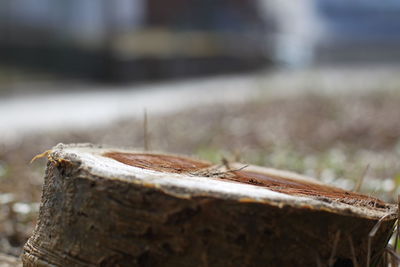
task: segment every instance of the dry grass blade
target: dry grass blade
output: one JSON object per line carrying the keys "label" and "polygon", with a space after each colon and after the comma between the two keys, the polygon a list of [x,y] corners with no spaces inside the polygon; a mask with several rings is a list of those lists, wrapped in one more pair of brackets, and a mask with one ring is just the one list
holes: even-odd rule
{"label": "dry grass blade", "polygon": [[348,240],[350,247],[352,255],[352,262],[354,267],[358,267],[358,262],[357,262],[355,250],[353,241],[351,237],[352,236],[348,236]]}
{"label": "dry grass blade", "polygon": [[368,172],[370,165],[369,163],[364,170],[364,171],[360,177],[359,178],[355,186],[353,191],[355,192],[359,192],[361,188],[365,177]]}
{"label": "dry grass blade", "polygon": [[225,171],[229,173],[230,172],[235,172],[240,171],[248,167],[250,165],[245,165],[241,167],[236,169]]}
{"label": "dry grass blade", "polygon": [[389,253],[391,256],[392,262],[392,266],[398,266],[398,265],[400,262],[400,255],[391,247],[389,246],[385,248],[385,251]]}
{"label": "dry grass blade", "polygon": [[191,175],[196,176],[210,177],[223,176],[219,178],[224,178],[228,179],[230,177],[222,177],[225,175],[236,172],[240,171],[248,167],[248,165],[245,165],[239,168],[225,171],[221,171],[221,165],[214,167],[206,169],[207,170],[202,170],[195,172],[188,173]]}
{"label": "dry grass blade", "polygon": [[371,245],[372,239],[376,234],[385,218],[390,217],[388,216],[394,215],[390,213],[388,214],[387,214],[380,219],[379,220],[374,226],[371,230],[368,235],[368,242],[367,259],[367,265],[365,266],[369,267],[370,266],[371,252]]}
{"label": "dry grass blade", "polygon": [[378,231],[381,224],[384,220],[385,219],[390,216],[394,214],[387,214],[380,219],[379,220],[374,226],[371,230],[369,234],[369,238],[370,236],[371,238],[375,236],[377,231]]}
{"label": "dry grass blade", "polygon": [[399,222],[400,216],[400,195],[398,195],[398,202],[397,219],[397,226],[395,239],[394,246],[395,251],[397,252],[398,248],[398,244],[400,232],[399,233],[400,229],[400,220]]}
{"label": "dry grass blade", "polygon": [[388,252],[385,251],[387,250],[384,250],[382,258],[382,266],[390,266],[389,263],[389,256]]}
{"label": "dry grass blade", "polygon": [[144,109],[143,118],[143,130],[144,146],[144,150],[147,151],[149,150],[149,146],[148,127],[148,122],[147,111],[148,110]]}
{"label": "dry grass blade", "polygon": [[235,150],[234,153],[234,161],[236,162],[240,162],[241,160],[241,154],[240,150]]}
{"label": "dry grass blade", "polygon": [[328,261],[328,266],[330,266],[330,267],[334,265],[334,260],[336,253],[337,248],[341,233],[340,230],[338,230],[335,235],[334,243],[332,249],[332,251],[330,257]]}
{"label": "dry grass blade", "polygon": [[224,157],[223,156],[221,160],[223,165],[224,165],[227,170],[230,170],[231,168],[228,160]]}
{"label": "dry grass blade", "polygon": [[318,254],[316,254],[316,266],[318,267],[322,267],[323,266],[320,258]]}

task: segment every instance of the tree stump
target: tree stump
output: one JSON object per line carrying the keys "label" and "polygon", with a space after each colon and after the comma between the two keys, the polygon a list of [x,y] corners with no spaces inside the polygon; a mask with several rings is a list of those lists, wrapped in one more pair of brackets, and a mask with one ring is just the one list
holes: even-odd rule
{"label": "tree stump", "polygon": [[[22,257],[25,266],[354,266],[364,266],[368,263],[377,264],[393,230],[397,208],[378,199],[332,187],[293,173],[235,163],[216,166],[204,161],[181,156],[96,147],[91,145],[64,145],[60,144],[49,152],[38,223],[32,236],[25,245]],[[370,239],[371,230],[377,231]]]}

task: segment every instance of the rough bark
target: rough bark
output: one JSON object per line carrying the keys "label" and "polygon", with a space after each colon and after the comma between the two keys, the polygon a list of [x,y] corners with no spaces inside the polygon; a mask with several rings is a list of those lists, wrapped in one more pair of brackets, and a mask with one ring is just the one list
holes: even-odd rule
{"label": "rough bark", "polygon": [[169,155],[98,148],[88,145],[58,145],[49,154],[38,224],[32,236],[25,245],[22,257],[25,266],[319,266],[326,266],[330,262],[335,266],[351,266],[355,259],[359,266],[366,266],[368,251],[368,234],[380,219],[381,224],[371,241],[370,262],[377,263],[391,233],[395,221],[396,207],[374,198],[328,186],[292,173],[251,166],[241,169],[241,164],[220,167],[204,162],[188,158]]}

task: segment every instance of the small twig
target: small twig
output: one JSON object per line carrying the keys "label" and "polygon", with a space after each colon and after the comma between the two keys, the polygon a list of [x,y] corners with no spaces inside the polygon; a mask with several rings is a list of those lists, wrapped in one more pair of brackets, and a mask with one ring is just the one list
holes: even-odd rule
{"label": "small twig", "polygon": [[358,267],[358,262],[357,262],[355,250],[352,238],[350,237],[352,236],[348,236],[348,239],[352,255],[352,259],[353,265],[354,267]]}
{"label": "small twig", "polygon": [[378,221],[371,230],[368,235],[368,242],[367,259],[367,265],[365,266],[369,267],[370,266],[371,250],[371,243],[372,239],[376,234],[385,218],[389,217],[390,216],[394,214],[389,213],[379,219]]}
{"label": "small twig", "polygon": [[359,192],[363,183],[365,177],[370,167],[370,164],[368,164],[364,170],[362,174],[357,181],[357,182],[355,186],[353,191],[355,192]]}
{"label": "small twig", "polygon": [[328,261],[328,266],[333,266],[334,262],[334,258],[336,254],[336,251],[338,244],[340,238],[341,232],[342,231],[338,230],[335,235],[334,244],[333,243],[332,251],[330,257]]}
{"label": "small twig", "polygon": [[35,156],[31,159],[30,164],[31,164],[38,159],[46,157],[50,157],[49,156],[52,152],[52,150],[48,150],[46,151],[45,151],[42,153]]}
{"label": "small twig", "polygon": [[144,146],[144,150],[147,151],[149,150],[149,146],[148,133],[148,124],[147,111],[148,110],[144,109],[143,118],[143,130]]}

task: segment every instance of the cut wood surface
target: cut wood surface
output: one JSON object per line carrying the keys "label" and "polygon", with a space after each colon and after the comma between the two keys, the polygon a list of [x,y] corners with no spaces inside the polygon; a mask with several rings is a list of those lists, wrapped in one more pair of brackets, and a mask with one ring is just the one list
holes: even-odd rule
{"label": "cut wood surface", "polygon": [[142,152],[100,147],[87,144],[73,145],[60,144],[49,152],[38,223],[32,236],[25,245],[22,257],[25,266],[328,266],[361,266],[378,263],[392,232],[397,212],[396,206],[372,197],[325,185],[313,179],[289,172],[237,163],[227,163],[218,165],[188,157],[151,152]]}

